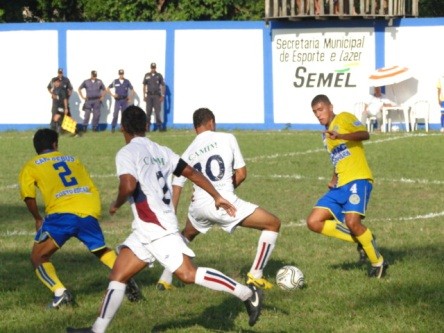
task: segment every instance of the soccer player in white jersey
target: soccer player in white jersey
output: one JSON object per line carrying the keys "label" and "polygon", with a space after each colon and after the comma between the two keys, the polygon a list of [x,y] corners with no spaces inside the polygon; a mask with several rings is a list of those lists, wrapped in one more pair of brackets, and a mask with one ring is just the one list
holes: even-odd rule
{"label": "soccer player in white jersey", "polygon": [[203,267],[195,267],[191,258],[195,256],[193,251],[187,246],[178,229],[178,223],[171,197],[171,175],[185,176],[204,190],[214,199],[213,205],[224,210],[229,216],[235,216],[236,208],[222,196],[202,174],[190,166],[169,148],[157,144],[145,137],[146,127],[146,114],[140,107],[131,105],[122,113],[121,128],[127,144],[117,153],[116,159],[117,171],[120,181],[116,200],[111,205],[109,211],[112,216],[127,200],[130,202],[134,218],[132,225],[132,232],[121,246],[116,262],[110,275],[110,282],[101,307],[100,313],[92,327],[76,329],[67,327],[67,332],[91,332],[100,333],[105,332],[122,302],[127,281],[148,265],[152,265],[156,260],[178,277],[183,282],[189,284],[194,283],[213,290],[228,292],[245,303],[249,317],[249,325],[253,326],[259,317],[264,293],[253,285],[243,285],[215,269]]}
{"label": "soccer player in white jersey", "polygon": [[[190,242],[200,233],[205,233],[214,225],[219,225],[225,232],[232,233],[239,226],[261,230],[255,258],[247,276],[247,284],[252,284],[261,289],[272,289],[272,284],[263,277],[263,270],[267,263],[275,246],[280,228],[280,220],[275,216],[257,205],[238,198],[234,191],[246,178],[247,174],[246,165],[235,136],[229,133],[215,132],[216,126],[215,116],[212,111],[206,108],[200,108],[193,113],[193,124],[197,135],[182,156],[185,161],[204,174],[221,194],[235,205],[237,211],[236,216],[230,216],[214,207],[212,197],[198,186],[194,185],[193,197],[190,203],[186,225],[182,232],[183,236]],[[183,176],[173,178],[173,200],[176,211],[182,188],[187,179]],[[165,269],[156,285],[159,290],[172,289],[172,273]]]}

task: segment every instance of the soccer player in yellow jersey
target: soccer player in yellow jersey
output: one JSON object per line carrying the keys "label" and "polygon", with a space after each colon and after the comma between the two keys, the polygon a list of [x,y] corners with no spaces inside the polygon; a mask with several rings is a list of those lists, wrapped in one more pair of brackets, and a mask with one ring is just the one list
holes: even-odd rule
{"label": "soccer player in yellow jersey", "polygon": [[[27,162],[22,169],[19,176],[20,194],[35,221],[36,232],[35,241],[31,254],[31,260],[37,276],[54,294],[53,302],[48,306],[57,308],[64,304],[69,304],[73,302],[73,297],[57,276],[54,265],[49,261],[51,257],[69,238],[76,237],[96,256],[108,267],[112,268],[116,259],[116,252],[106,246],[103,233],[98,222],[101,212],[101,205],[99,193],[83,164],[75,157],[58,152],[58,133],[51,129],[40,129],[35,134],[33,139],[34,147],[38,155]],[[132,301],[138,300],[140,291],[133,280],[127,290],[127,297]],[[46,216],[42,218],[36,202],[36,188],[39,188],[43,198]]]}
{"label": "soccer player in yellow jersey", "polygon": [[318,200],[307,219],[307,226],[312,231],[353,243],[358,243],[358,250],[363,251],[371,263],[371,268],[368,276],[379,278],[384,276],[388,267],[388,263],[379,252],[375,238],[370,230],[362,224],[372,189],[373,176],[367,162],[362,142],[369,139],[369,134],[365,126],[353,115],[347,112],[340,113],[336,115],[333,110],[333,106],[326,95],[317,95],[312,101],[311,106],[313,112],[320,124],[326,126],[323,134],[324,144],[330,154],[330,158],[334,167],[333,177],[328,185],[329,191]]}

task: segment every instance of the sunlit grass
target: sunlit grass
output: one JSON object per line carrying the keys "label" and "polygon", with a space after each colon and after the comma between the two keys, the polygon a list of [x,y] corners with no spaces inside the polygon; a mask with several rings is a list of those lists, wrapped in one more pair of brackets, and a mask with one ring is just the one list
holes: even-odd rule
{"label": "sunlit grass", "polygon": [[[305,219],[318,197],[324,192],[332,171],[328,156],[322,146],[320,133],[288,131],[276,132],[235,131],[248,167],[248,178],[238,190],[239,196],[262,206],[282,218],[282,228],[278,243],[264,274],[272,281],[277,270],[286,263],[298,266],[305,274],[307,287],[293,292],[283,292],[276,287],[267,292],[262,317],[253,329],[248,326],[244,304],[227,294],[214,292],[197,286],[183,286],[175,280],[176,289],[172,292],[159,292],[154,287],[162,268],[158,265],[136,276],[146,300],[138,304],[124,303],[110,327],[109,332],[307,332],[443,332],[444,282],[442,275],[444,264],[444,209],[442,204],[444,196],[444,136],[439,134],[401,133],[374,134],[365,145],[369,162],[376,179],[365,223],[377,236],[381,251],[391,264],[388,278],[379,281],[366,278],[367,267],[358,265],[356,248],[349,244],[309,232],[305,225]],[[60,277],[76,296],[78,307],[52,311],[46,310],[52,294],[37,279],[29,261],[34,232],[34,221],[19,198],[17,183],[18,172],[25,161],[33,156],[32,132],[0,132],[0,201],[0,332],[64,332],[66,326],[89,326],[94,321],[107,283],[108,270],[75,239],[71,240],[52,258]],[[101,193],[103,215],[101,222],[108,244],[115,247],[130,233],[131,213],[127,204],[113,218],[108,215],[108,208],[117,191],[114,160],[116,151],[124,145],[122,134],[88,133],[81,138],[61,137],[59,146],[61,151],[78,156],[87,166]],[[204,236],[199,236],[191,245],[197,256],[195,261],[197,265],[216,268],[242,282],[253,260],[259,232],[240,228],[231,236],[215,228]],[[149,134],[152,139],[181,153],[194,138],[194,131],[169,131]],[[178,212],[180,224],[185,220],[191,188],[187,183]]]}

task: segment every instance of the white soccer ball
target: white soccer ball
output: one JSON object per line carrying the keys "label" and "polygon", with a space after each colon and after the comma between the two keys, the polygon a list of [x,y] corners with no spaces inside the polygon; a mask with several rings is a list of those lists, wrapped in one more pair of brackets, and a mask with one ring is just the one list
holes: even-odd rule
{"label": "white soccer ball", "polygon": [[276,275],[276,283],[281,289],[286,290],[292,290],[304,287],[304,276],[301,270],[294,266],[288,265],[279,269]]}

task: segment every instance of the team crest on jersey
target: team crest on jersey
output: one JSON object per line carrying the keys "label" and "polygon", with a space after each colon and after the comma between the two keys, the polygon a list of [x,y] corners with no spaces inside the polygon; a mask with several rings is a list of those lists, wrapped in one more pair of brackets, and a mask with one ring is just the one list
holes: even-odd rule
{"label": "team crest on jersey", "polygon": [[350,194],[349,201],[350,203],[356,205],[360,203],[360,198],[358,194],[352,194],[351,196]]}

